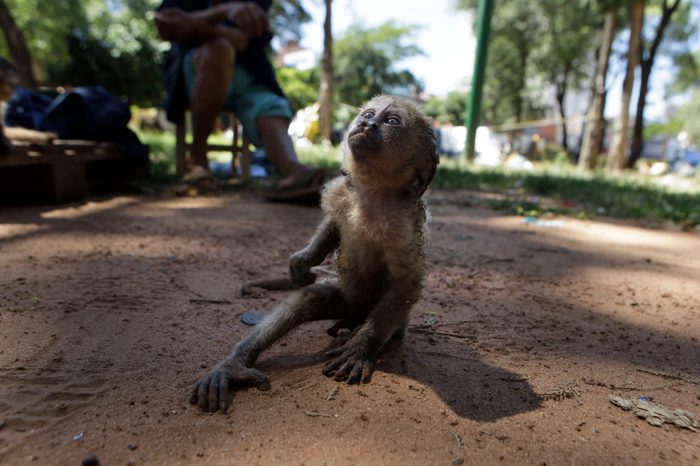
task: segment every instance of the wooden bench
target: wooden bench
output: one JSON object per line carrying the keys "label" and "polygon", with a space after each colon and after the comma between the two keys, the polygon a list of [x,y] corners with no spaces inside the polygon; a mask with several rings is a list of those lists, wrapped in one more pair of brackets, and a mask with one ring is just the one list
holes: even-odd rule
{"label": "wooden bench", "polygon": [[[212,151],[231,152],[231,166],[232,176],[237,176],[237,167],[240,167],[243,181],[249,181],[251,177],[251,161],[250,142],[239,133],[239,122],[236,116],[232,113],[228,113],[230,124],[233,130],[232,144],[207,144],[207,151]],[[187,153],[191,147],[191,143],[188,142],[187,132],[189,117],[189,112],[186,112],[185,119],[185,123],[176,125],[176,145],[175,149],[176,161],[176,173],[179,178],[185,174]]]}
{"label": "wooden bench", "polygon": [[87,195],[90,184],[104,180],[124,179],[131,175],[129,165],[119,147],[111,143],[77,140],[48,139],[42,142],[11,141],[14,146],[8,154],[0,155],[0,200],[6,203],[49,202],[62,202],[81,199]]}

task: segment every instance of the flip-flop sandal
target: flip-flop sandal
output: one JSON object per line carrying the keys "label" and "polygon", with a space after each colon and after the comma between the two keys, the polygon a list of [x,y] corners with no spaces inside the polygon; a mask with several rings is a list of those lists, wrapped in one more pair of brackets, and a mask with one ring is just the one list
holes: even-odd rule
{"label": "flip-flop sandal", "polygon": [[212,195],[220,195],[220,189],[217,180],[210,172],[203,170],[189,173],[184,176],[181,184],[175,187],[175,192],[177,195],[184,196]]}
{"label": "flip-flop sandal", "polygon": [[323,168],[311,169],[300,175],[291,186],[287,188],[267,190],[263,193],[263,197],[269,201],[294,203],[303,204],[318,204],[320,200],[320,189],[326,179],[326,170]]}

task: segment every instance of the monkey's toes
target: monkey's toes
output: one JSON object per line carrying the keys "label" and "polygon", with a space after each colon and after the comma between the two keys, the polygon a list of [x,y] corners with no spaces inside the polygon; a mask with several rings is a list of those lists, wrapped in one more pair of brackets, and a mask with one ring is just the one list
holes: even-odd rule
{"label": "monkey's toes", "polygon": [[374,370],[374,361],[361,359],[354,356],[341,355],[341,356],[332,361],[323,369],[322,373],[328,377],[332,377],[337,381],[345,381],[349,384],[368,383],[371,381],[371,377]]}

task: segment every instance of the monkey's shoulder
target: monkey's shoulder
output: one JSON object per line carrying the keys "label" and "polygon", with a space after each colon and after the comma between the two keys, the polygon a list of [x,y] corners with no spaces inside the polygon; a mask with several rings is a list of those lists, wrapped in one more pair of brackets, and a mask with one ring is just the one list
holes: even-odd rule
{"label": "monkey's shoulder", "polygon": [[341,176],[331,180],[324,185],[321,196],[321,206],[325,213],[329,215],[333,218],[340,216],[344,216],[352,206],[353,202],[353,195],[350,188],[350,183],[346,176]]}

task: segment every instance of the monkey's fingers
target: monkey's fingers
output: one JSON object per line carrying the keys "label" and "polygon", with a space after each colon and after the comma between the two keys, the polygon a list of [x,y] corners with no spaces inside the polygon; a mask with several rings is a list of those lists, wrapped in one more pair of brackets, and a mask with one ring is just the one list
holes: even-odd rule
{"label": "monkey's fingers", "polygon": [[325,356],[329,358],[337,357],[341,355],[345,352],[346,348],[344,345],[337,348],[333,349],[326,352]]}
{"label": "monkey's fingers", "polygon": [[193,404],[197,404],[199,382],[196,382],[190,389],[188,399],[189,397],[189,403],[195,405]]}
{"label": "monkey's fingers", "polygon": [[231,397],[229,391],[229,382],[227,377],[222,377],[219,384],[218,391],[218,403],[221,413],[226,413],[230,405]]}
{"label": "monkey's fingers", "polygon": [[210,380],[209,375],[207,375],[198,382],[197,399],[197,405],[201,410],[206,411],[208,410],[208,396]]}
{"label": "monkey's fingers", "polygon": [[345,362],[335,374],[334,379],[340,382],[342,380],[347,380],[349,384],[353,383],[351,378],[352,374],[358,371],[362,371],[362,361],[358,361],[355,357],[349,357]]}
{"label": "monkey's fingers", "polygon": [[270,383],[268,377],[262,372],[252,368],[244,368],[233,375],[232,379],[236,382],[253,385],[262,391],[270,390]]}
{"label": "monkey's fingers", "polygon": [[351,371],[347,377],[347,384],[358,384],[361,380],[363,368],[367,362],[361,361],[356,361]]}
{"label": "monkey's fingers", "polygon": [[375,366],[375,364],[373,360],[363,362],[362,371],[362,375],[361,382],[364,384],[370,383]]}
{"label": "monkey's fingers", "polygon": [[[336,371],[347,359],[341,356],[335,359],[326,365],[322,371],[323,374],[329,377],[333,375]],[[343,349],[334,350],[327,353],[327,355],[332,356],[338,354],[338,351],[343,352]]]}

